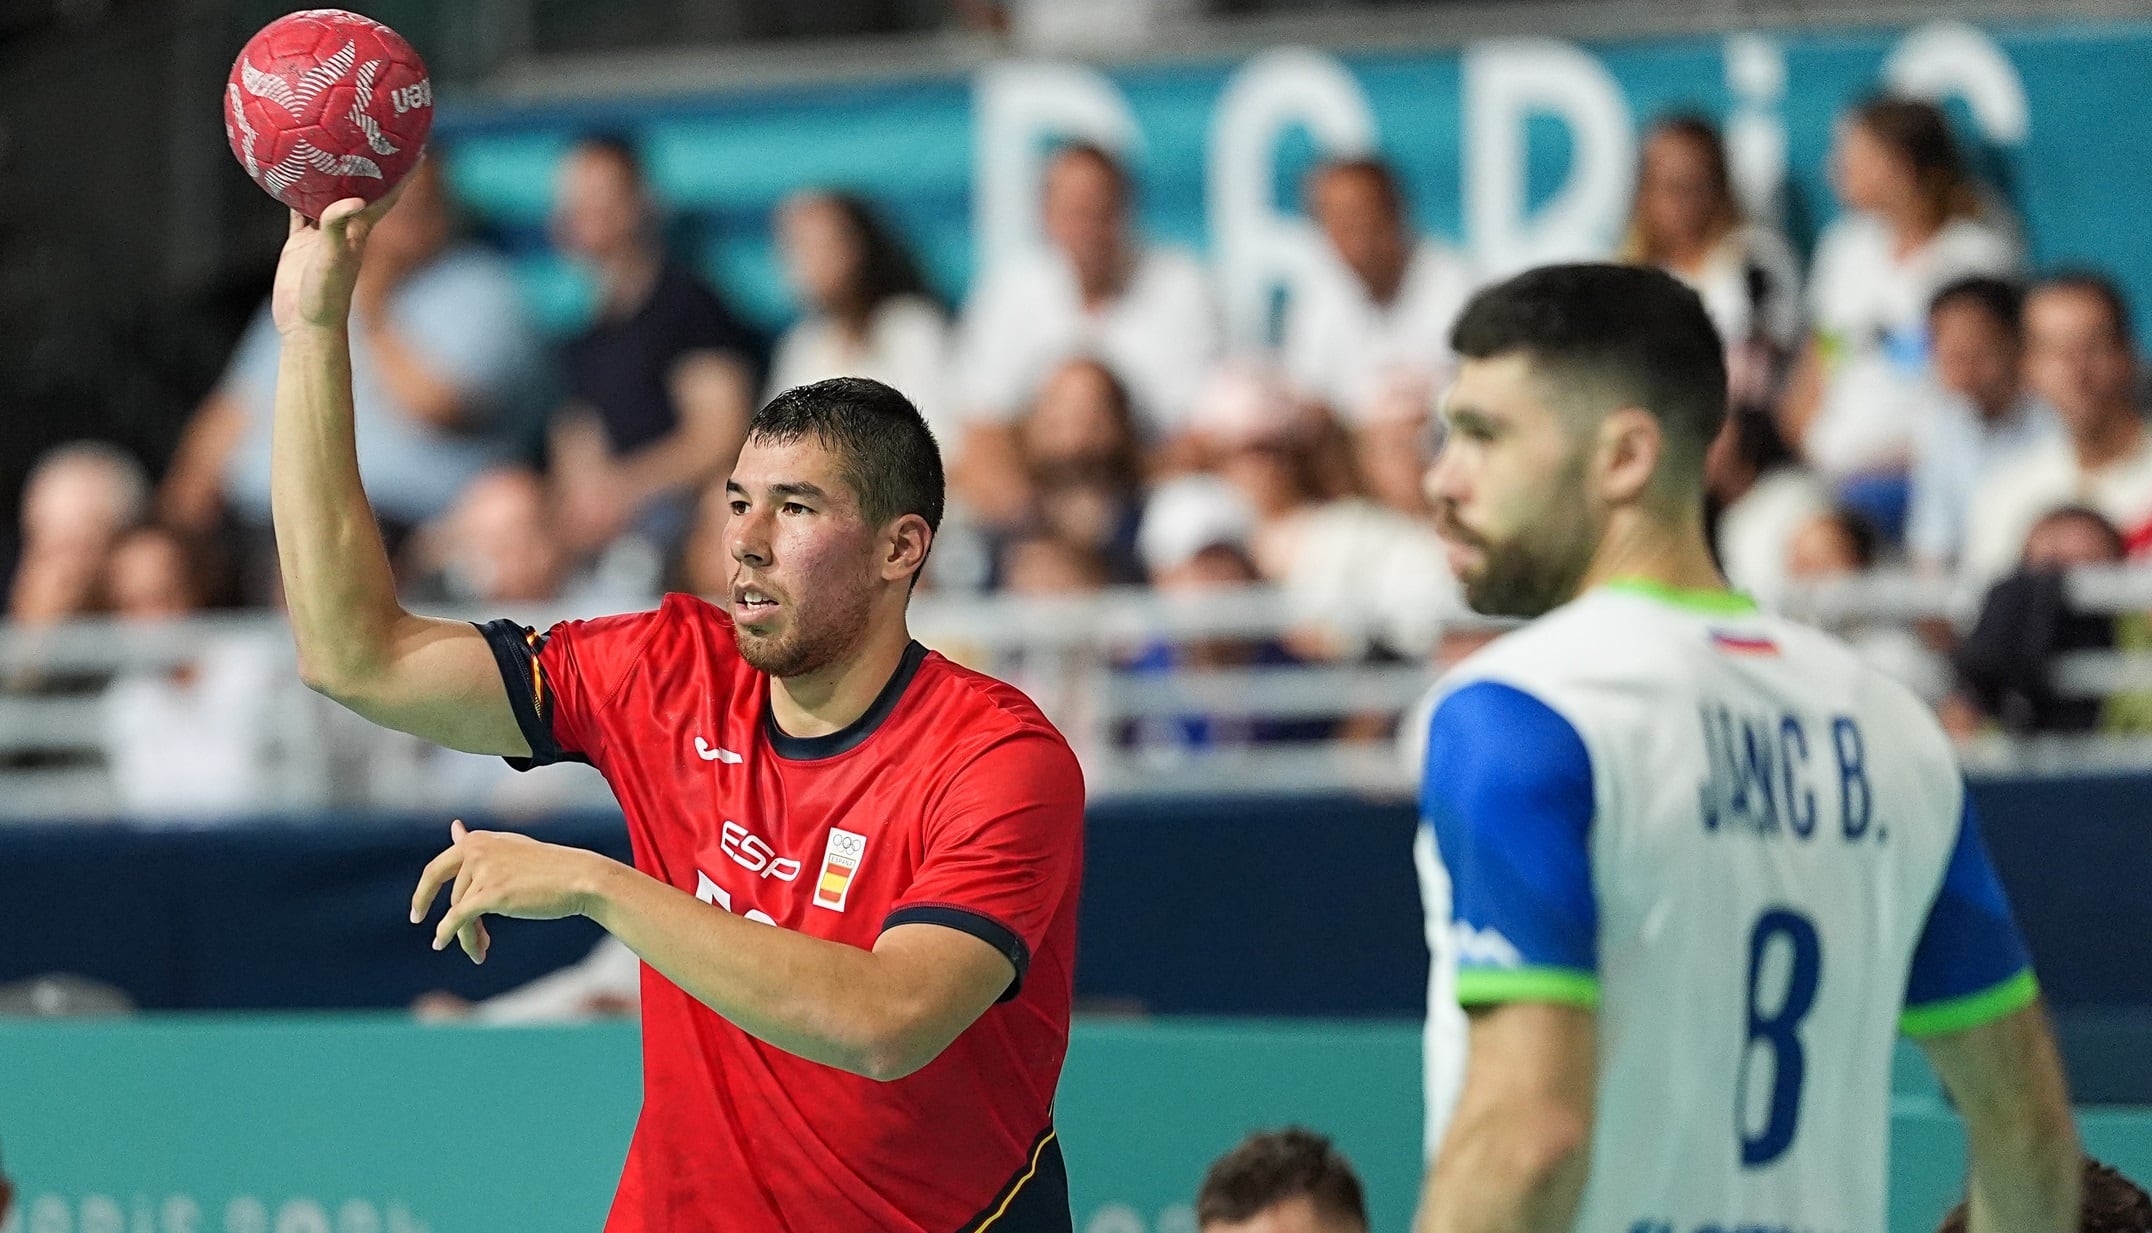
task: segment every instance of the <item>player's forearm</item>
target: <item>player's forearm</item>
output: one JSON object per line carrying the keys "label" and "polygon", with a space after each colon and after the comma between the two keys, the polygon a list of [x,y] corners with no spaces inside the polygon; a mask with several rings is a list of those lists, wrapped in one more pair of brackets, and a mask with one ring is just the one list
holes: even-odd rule
{"label": "player's forearm", "polygon": [[913,1003],[911,991],[895,987],[880,958],[872,952],[771,926],[731,914],[617,863],[595,870],[585,913],[688,994],[755,1037],[795,1055],[874,1079],[897,1079],[930,1061],[947,1042],[934,1039],[930,1013]]}
{"label": "player's forearm", "polygon": [[398,601],[384,545],[360,480],[354,435],[349,341],[343,330],[306,326],[284,336],[277,383],[272,462],[272,504],[281,574],[303,678],[326,693],[349,689],[379,670],[406,615]]}
{"label": "player's forearm", "polygon": [[1982,1136],[1976,1133],[1972,1143],[1972,1163],[1969,1187],[1969,1233],[2071,1233],[2079,1227],[2081,1156],[2074,1133],[2067,1123],[2046,1133],[2030,1130],[2013,1132],[2007,1136]]}
{"label": "player's forearm", "polygon": [[1574,1221],[1589,1168],[1589,1129],[1569,1118],[1517,1115],[1485,1120],[1477,1127],[1463,1127],[1445,1143],[1426,1183],[1415,1233],[1568,1233]]}

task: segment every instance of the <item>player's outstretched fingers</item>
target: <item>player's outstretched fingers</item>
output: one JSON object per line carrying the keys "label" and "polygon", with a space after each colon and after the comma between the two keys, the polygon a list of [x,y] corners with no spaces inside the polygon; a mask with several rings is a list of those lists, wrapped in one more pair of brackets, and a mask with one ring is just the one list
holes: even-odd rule
{"label": "player's outstretched fingers", "polygon": [[461,846],[451,846],[430,861],[423,872],[412,897],[410,920],[414,925],[421,922],[443,885],[459,877],[467,854]]}
{"label": "player's outstretched fingers", "polygon": [[451,938],[456,939],[474,963],[482,963],[485,947],[490,942],[479,919],[484,909],[480,906],[484,898],[482,894],[474,892],[466,895],[461,903],[452,906],[437,927],[433,947],[436,951],[445,949]]}

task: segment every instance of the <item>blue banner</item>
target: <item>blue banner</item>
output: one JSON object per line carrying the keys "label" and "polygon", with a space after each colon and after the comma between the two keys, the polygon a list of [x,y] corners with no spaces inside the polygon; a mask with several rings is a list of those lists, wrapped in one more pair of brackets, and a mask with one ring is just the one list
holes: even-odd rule
{"label": "blue banner", "polygon": [[1123,149],[1138,173],[1142,227],[1153,237],[1202,249],[1216,268],[1228,316],[1243,342],[1261,338],[1277,289],[1296,278],[1314,239],[1298,209],[1298,178],[1323,152],[1379,152],[1402,170],[1421,229],[1472,253],[1489,270],[1607,251],[1627,217],[1639,130],[1670,110],[1698,110],[1725,126],[1741,192],[1754,214],[1779,220],[1804,247],[1835,211],[1825,164],[1835,119],[1845,106],[1886,87],[1943,100],[1985,179],[2020,216],[2036,267],[2086,263],[2113,271],[2137,298],[2152,297],[2152,253],[2136,241],[2137,204],[2152,196],[2152,129],[2139,123],[2141,83],[2152,75],[2152,22],[1926,26],[1893,31],[1774,32],[1597,43],[1507,38],[1449,51],[1349,54],[1285,47],[1249,59],[1104,70],[1078,64],[1005,63],[965,78],[751,91],[655,102],[444,110],[438,132],[454,156],[454,177],[480,219],[518,250],[534,294],[556,325],[574,321],[582,298],[575,276],[543,250],[543,224],[554,161],[578,133],[622,132],[641,142],[662,195],[682,213],[681,239],[755,316],[774,326],[792,313],[769,243],[769,212],[790,191],[819,184],[859,189],[879,201],[920,250],[940,291],[954,302],[983,258],[1035,241],[1037,160],[1052,141],[1075,134]]}

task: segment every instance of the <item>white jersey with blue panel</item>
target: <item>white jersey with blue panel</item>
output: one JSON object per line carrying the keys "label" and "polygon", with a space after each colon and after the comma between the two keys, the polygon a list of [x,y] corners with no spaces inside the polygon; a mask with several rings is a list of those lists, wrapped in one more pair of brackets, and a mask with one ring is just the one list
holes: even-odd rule
{"label": "white jersey with blue panel", "polygon": [[1421,813],[1446,880],[1455,995],[1466,1006],[1533,1000],[1597,1008],[1599,1080],[1591,1173],[1575,1228],[1581,1233],[1682,1233],[1741,1228],[1885,1233],[1891,1059],[1897,1034],[1943,1034],[1997,1019],[2035,1000],[2030,964],[1982,845],[1962,778],[1944,734],[1921,701],[1826,635],[1759,612],[1741,596],[1627,584],[1603,586],[1492,644],[1446,678],[1430,732]]}

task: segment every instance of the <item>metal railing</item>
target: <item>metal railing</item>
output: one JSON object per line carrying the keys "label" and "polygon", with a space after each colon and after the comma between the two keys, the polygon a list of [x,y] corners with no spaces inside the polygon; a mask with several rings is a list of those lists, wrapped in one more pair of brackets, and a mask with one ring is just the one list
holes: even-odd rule
{"label": "metal railing", "polygon": [[[280,618],[255,615],[200,618],[159,626],[93,620],[34,632],[0,627],[0,817],[269,812],[296,814],[345,807],[507,812],[605,802],[605,786],[583,768],[560,768],[518,778],[494,760],[444,751],[372,727],[306,691],[296,678],[287,630]],[[1182,597],[1134,589],[1077,599],[923,596],[913,605],[912,628],[923,643],[1023,688],[1061,726],[1082,759],[1093,795],[1345,791],[1388,796],[1411,790],[1412,764],[1395,733],[1438,677],[1434,662],[1334,662],[1245,654],[1250,645],[1292,643],[1298,622],[1277,591],[1254,587]],[[1804,590],[1788,601],[1790,612],[1830,629],[1900,627],[1925,620],[1967,624],[1978,603],[1946,581],[1886,573]],[[222,724],[256,745],[242,760],[252,780],[220,798],[243,803],[194,810],[128,779],[167,742],[175,761]],[[2152,768],[2152,739],[2125,737],[1981,739],[1966,746],[1967,765],[1982,771],[2032,773]],[[261,687],[168,733],[142,732],[122,687],[185,690],[173,674],[205,671],[213,649],[252,668]],[[2059,692],[2090,697],[2152,689],[2152,653],[2101,650],[2062,656],[2054,667]],[[2152,568],[2082,570],[2071,578],[2072,600],[2094,612],[2152,612]],[[508,616],[532,625],[643,606],[628,602],[536,610],[443,615]],[[1491,630],[1499,624],[1469,617],[1450,622],[1452,634]],[[1379,631],[1332,628],[1336,642]]]}

